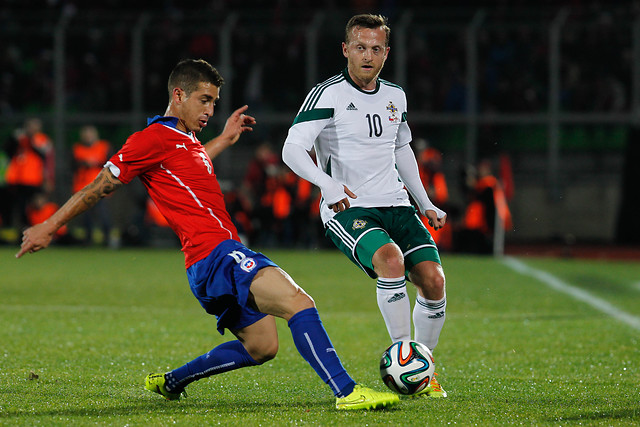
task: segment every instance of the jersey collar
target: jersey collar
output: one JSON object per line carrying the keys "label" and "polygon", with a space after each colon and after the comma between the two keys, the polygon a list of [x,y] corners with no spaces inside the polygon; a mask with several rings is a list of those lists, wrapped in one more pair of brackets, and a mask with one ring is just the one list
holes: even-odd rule
{"label": "jersey collar", "polygon": [[360,92],[366,94],[370,95],[375,94],[377,93],[380,87],[380,82],[378,78],[376,78],[376,88],[372,91],[367,91],[363,90],[353,81],[348,72],[348,68],[344,68],[346,69],[343,69],[342,73],[345,78],[347,82]]}
{"label": "jersey collar", "polygon": [[177,129],[177,124],[179,119],[177,117],[165,116],[156,115],[155,117],[147,119],[147,126],[149,126],[155,123],[159,123],[167,126],[172,127]]}
{"label": "jersey collar", "polygon": [[177,128],[177,125],[179,121],[178,117],[168,116],[163,116],[157,115],[152,118],[147,118],[147,127],[153,124],[158,123],[172,128],[179,132],[189,136],[193,139],[195,134],[192,132],[187,133]]}

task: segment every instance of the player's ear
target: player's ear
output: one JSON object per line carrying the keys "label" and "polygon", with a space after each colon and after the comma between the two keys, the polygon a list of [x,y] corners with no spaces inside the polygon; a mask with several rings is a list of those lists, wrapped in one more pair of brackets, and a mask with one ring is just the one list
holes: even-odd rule
{"label": "player's ear", "polygon": [[174,87],[172,94],[172,98],[174,102],[179,104],[180,103],[186,98],[185,93],[181,88],[176,87],[175,89]]}

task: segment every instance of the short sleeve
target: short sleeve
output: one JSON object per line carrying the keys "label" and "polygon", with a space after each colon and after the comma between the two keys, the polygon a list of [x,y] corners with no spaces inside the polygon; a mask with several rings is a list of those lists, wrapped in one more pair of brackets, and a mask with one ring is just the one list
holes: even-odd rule
{"label": "short sleeve", "polygon": [[150,132],[148,127],[145,131],[138,132],[130,136],[120,150],[114,155],[110,159],[105,166],[109,167],[112,173],[122,182],[126,184],[130,182],[137,176],[162,163],[165,154],[163,145],[161,140],[155,136],[155,132]]}

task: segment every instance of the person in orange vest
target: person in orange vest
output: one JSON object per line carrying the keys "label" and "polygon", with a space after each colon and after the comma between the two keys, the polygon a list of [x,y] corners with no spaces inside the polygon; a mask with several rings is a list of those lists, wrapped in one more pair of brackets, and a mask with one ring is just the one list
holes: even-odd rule
{"label": "person in orange vest", "polygon": [[251,219],[251,203],[245,193],[239,189],[234,188],[231,185],[229,189],[224,189],[224,195],[225,205],[238,232],[241,241],[249,243],[250,236],[253,236],[255,231]]}
{"label": "person in orange vest", "polygon": [[[58,210],[59,206],[54,202],[50,201],[47,195],[41,192],[34,195],[31,201],[27,206],[26,211],[29,227],[45,221]],[[55,236],[56,240],[66,236],[68,231],[67,226],[64,226],[56,231]]]}
{"label": "person in orange vest", "polygon": [[318,245],[318,230],[322,230],[322,226],[319,216],[319,200],[318,196],[319,192],[310,182],[300,177],[287,168],[286,182],[292,197],[292,204],[291,217],[294,235],[294,243],[298,246],[308,248],[312,248]]}
{"label": "person in orange vest", "polygon": [[281,161],[269,142],[263,142],[256,148],[254,156],[248,165],[243,181],[241,190],[250,202],[250,216],[253,224],[254,233],[248,236],[249,240],[264,247],[274,245],[276,237],[273,231],[274,218],[273,205],[273,196],[277,186],[277,178]]}
{"label": "person in orange vest", "polygon": [[[442,155],[440,151],[432,147],[423,139],[416,140],[416,146],[420,146],[421,150],[418,156],[418,162],[420,178],[426,191],[430,199],[436,206],[440,206],[448,212],[452,209],[448,207],[449,195],[448,188],[445,176],[442,170]],[[428,219],[424,215],[420,215],[422,221],[425,227],[429,227],[430,232],[439,249],[444,250],[451,250],[453,241],[452,234],[452,227],[446,224],[441,228],[436,230],[429,226]]]}
{"label": "person in orange vest", "polygon": [[513,226],[511,215],[503,188],[501,183],[493,174],[490,160],[484,159],[479,162],[475,175],[470,184],[472,189],[469,202],[466,208],[463,220],[463,238],[459,240],[458,249],[469,252],[484,253],[491,253],[493,249],[493,239],[497,214],[505,231],[511,230]]}
{"label": "person in orange vest", "polygon": [[[7,222],[11,215],[10,212],[12,210],[10,193],[6,181],[6,172],[9,162],[9,157],[6,153],[6,147],[3,145],[0,149],[0,200],[3,200],[0,204],[0,227],[7,227]],[[0,237],[0,244],[3,243],[2,237]]]}
{"label": "person in orange vest", "polygon": [[296,191],[296,182],[295,175],[291,174],[288,168],[284,165],[279,166],[275,179],[275,187],[273,188],[271,204],[274,222],[272,227],[275,238],[275,243],[279,246],[285,245],[289,247],[294,243],[295,233],[293,218],[293,202]]}
{"label": "person in orange vest", "polygon": [[18,129],[10,140],[8,153],[11,158],[6,172],[6,183],[9,189],[11,204],[14,208],[11,213],[12,218],[17,211],[17,221],[7,221],[20,228],[28,223],[26,209],[28,204],[36,193],[41,192],[49,194],[53,191],[55,174],[55,161],[53,144],[50,138],[42,130],[42,121],[37,118],[30,118],[25,122],[24,129]]}
{"label": "person in orange vest", "polygon": [[[100,139],[98,131],[95,126],[89,125],[81,127],[80,134],[80,140],[73,145],[72,149],[74,169],[72,188],[72,192],[76,193],[93,181],[100,172],[111,155],[111,146],[109,142],[103,139]],[[85,213],[83,217],[84,239],[85,243],[89,243],[93,241],[94,214],[98,216],[99,221],[104,237],[104,244],[108,243],[111,229],[111,224],[108,210],[107,199],[103,199],[98,204],[95,210]]]}

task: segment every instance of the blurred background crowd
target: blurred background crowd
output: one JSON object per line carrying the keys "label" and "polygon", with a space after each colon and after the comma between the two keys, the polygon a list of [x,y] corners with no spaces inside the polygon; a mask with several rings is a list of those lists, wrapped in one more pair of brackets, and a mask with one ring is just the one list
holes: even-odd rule
{"label": "blurred background crowd", "polygon": [[[499,245],[549,241],[639,244],[637,179],[632,163],[640,161],[636,129],[640,104],[640,10],[638,2],[572,1],[460,1],[451,6],[419,1],[295,1],[105,1],[89,6],[80,1],[4,0],[0,12],[0,241],[14,245],[22,227],[46,219],[61,201],[90,181],[129,134],[144,126],[145,117],[163,113],[167,102],[166,77],[177,60],[187,57],[204,58],[216,65],[226,80],[212,125],[199,137],[203,141],[216,135],[229,112],[246,103],[259,122],[254,131],[213,163],[240,233],[252,246],[327,247],[318,215],[318,190],[292,174],[281,161],[280,150],[288,128],[310,87],[340,71],[346,65],[340,49],[345,23],[353,13],[370,12],[388,15],[392,31],[390,56],[381,77],[402,85],[407,95],[414,150],[419,161],[421,177],[434,203],[449,212],[449,225],[435,236],[442,250],[490,253]],[[59,243],[112,245],[176,244],[163,219],[138,184],[101,202],[100,207],[61,230]]]}

